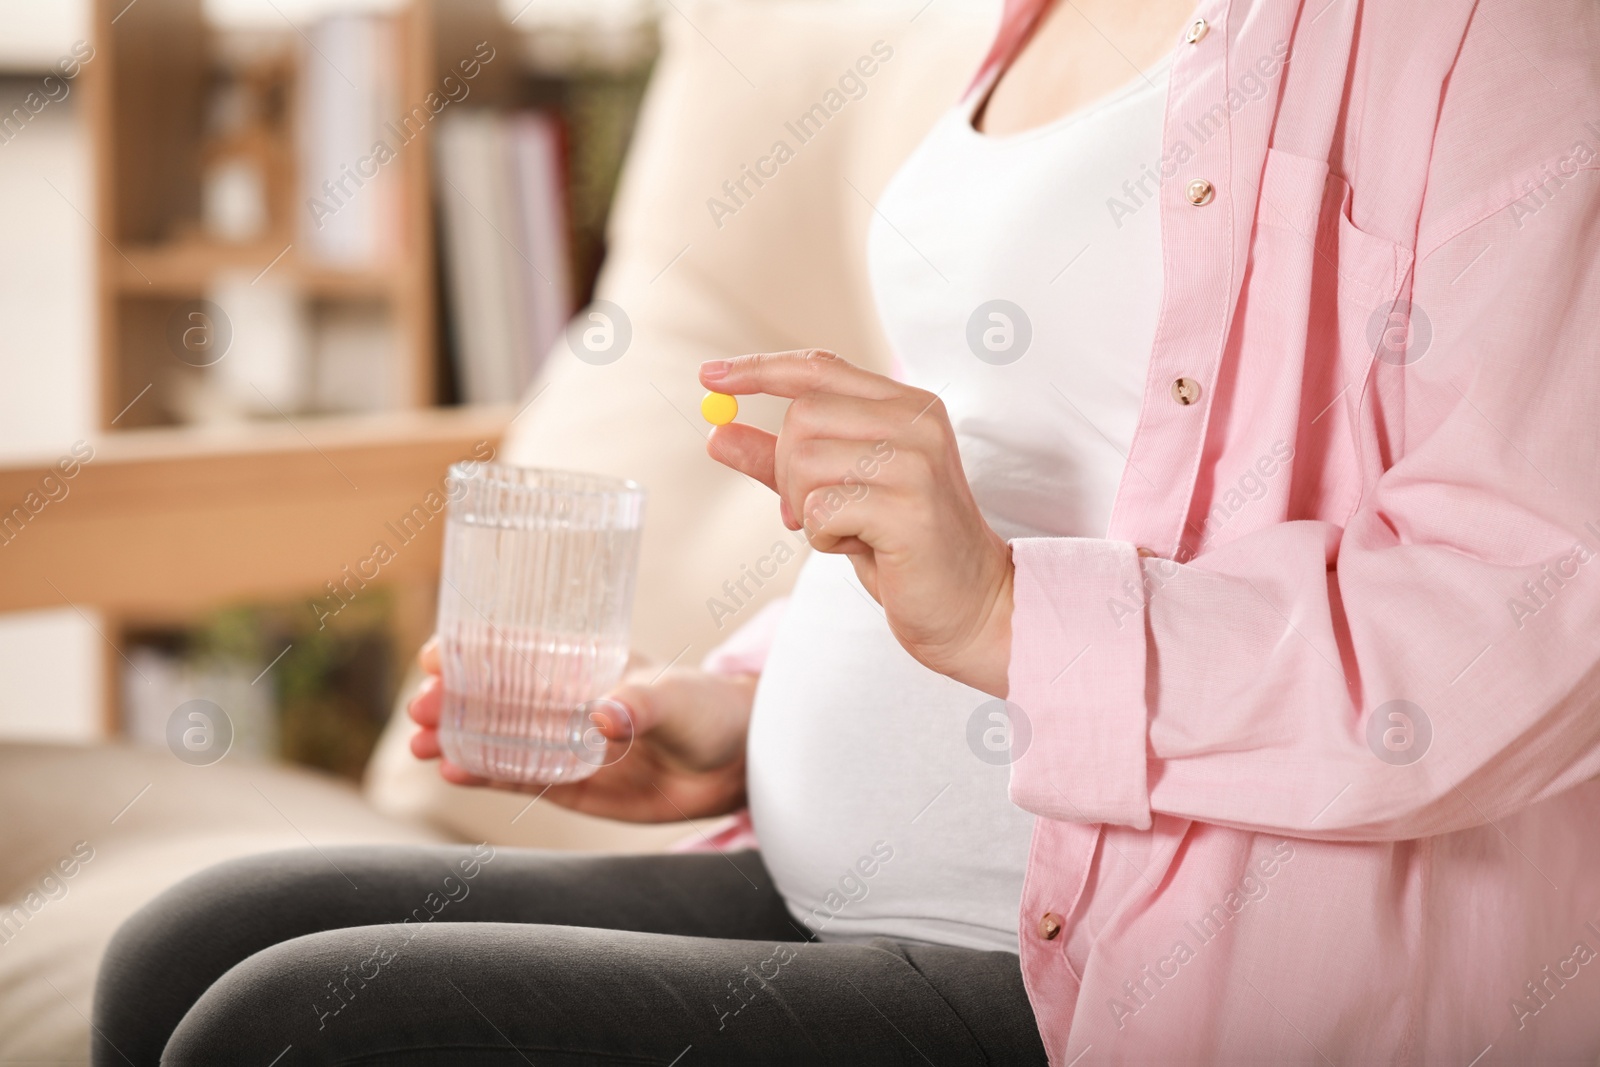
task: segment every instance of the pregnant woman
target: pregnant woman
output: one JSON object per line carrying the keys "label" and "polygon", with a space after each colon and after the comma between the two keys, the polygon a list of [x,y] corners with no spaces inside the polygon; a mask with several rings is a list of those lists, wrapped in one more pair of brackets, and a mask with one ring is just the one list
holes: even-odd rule
{"label": "pregnant woman", "polygon": [[[130,921],[109,951],[96,1003],[96,1063],[874,1064],[1595,1063],[1600,1044],[1600,477],[1600,10],[1591,0],[1432,0],[1427,5],[1283,0],[1018,1],[972,90],[933,129],[882,196],[870,240],[871,282],[902,369],[891,380],[823,351],[741,356],[700,368],[707,389],[792,399],[778,436],[736,423],[714,431],[710,454],[773,489],[785,520],[815,546],[792,595],[695,670],[635,679],[613,695],[632,712],[604,724],[625,757],[544,797],[598,815],[659,822],[749,811],[742,848],[601,859],[488,849],[346,849],[237,860],[182,883]],[[431,676],[413,703],[418,757],[437,758],[440,687]]]}

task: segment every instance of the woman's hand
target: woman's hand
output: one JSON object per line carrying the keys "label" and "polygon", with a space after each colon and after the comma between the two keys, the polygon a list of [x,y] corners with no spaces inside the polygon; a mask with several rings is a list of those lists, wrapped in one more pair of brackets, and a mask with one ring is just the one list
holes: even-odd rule
{"label": "woman's hand", "polygon": [[491,781],[471,774],[442,758],[437,731],[442,705],[442,684],[436,637],[424,646],[418,658],[427,675],[407,710],[421,729],[411,738],[412,753],[422,760],[441,758],[440,775],[451,783],[541,794],[557,804],[588,814],[635,822],[665,822],[727,814],[743,806],[745,795],[745,742],[756,683],[756,676],[723,676],[692,670],[671,670],[654,677],[650,670],[635,671],[607,696],[630,710],[632,722],[598,711],[594,724],[607,739],[606,764],[586,780],[547,786]]}
{"label": "woman's hand", "polygon": [[984,521],[967,483],[948,416],[937,396],[858,368],[828,351],[801,351],[746,356],[701,364],[700,380],[709,390],[736,395],[766,393],[793,399],[778,436],[738,423],[715,428],[707,445],[712,457],[768,485],[779,494],[783,519],[790,529],[804,529],[817,551],[848,554],[863,585],[883,606],[892,632],[911,655],[929,668],[998,697],[1007,695],[1013,574],[1009,545]]}

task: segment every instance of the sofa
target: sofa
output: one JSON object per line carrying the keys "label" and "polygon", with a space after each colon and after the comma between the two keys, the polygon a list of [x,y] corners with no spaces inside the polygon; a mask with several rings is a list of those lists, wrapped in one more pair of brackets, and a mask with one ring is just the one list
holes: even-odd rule
{"label": "sofa", "polygon": [[[875,370],[889,370],[890,356],[873,314],[864,263],[865,232],[879,191],[934,118],[961,93],[992,31],[998,4],[952,0],[680,0],[663,8],[663,51],[649,88],[612,216],[609,253],[597,295],[626,316],[633,336],[619,358],[600,366],[558,342],[503,443],[500,456],[509,463],[575,468],[635,478],[650,491],[633,633],[635,652],[653,663],[695,663],[792,582],[799,562],[730,596],[725,587],[786,534],[769,493],[706,458],[694,369],[701,360],[742,352],[825,346]],[[164,750],[118,745],[0,744],[0,1062],[86,1063],[91,992],[102,949],[120,921],[166,887],[213,862],[253,852],[311,845],[461,841],[580,850],[637,851],[667,848],[690,832],[682,825],[635,826],[585,817],[524,796],[450,787],[409,755],[403,695],[358,788],[296,769],[229,758],[209,767],[188,766]],[[744,405],[744,419],[775,428],[782,408],[757,401]]]}

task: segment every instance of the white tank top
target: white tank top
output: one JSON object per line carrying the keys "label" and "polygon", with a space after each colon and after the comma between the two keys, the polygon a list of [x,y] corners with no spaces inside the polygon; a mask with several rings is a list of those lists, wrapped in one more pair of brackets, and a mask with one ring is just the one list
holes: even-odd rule
{"label": "white tank top", "polygon": [[[970,120],[986,84],[941,119],[883,192],[869,236],[869,266],[879,313],[907,382],[939,394],[952,418],[965,471],[983,514],[1001,536],[1104,536],[1138,416],[1159,304],[1162,273],[1155,171],[1161,155],[1167,72],[1165,64],[1091,107],[1017,136],[993,137],[976,132]],[[1017,951],[1017,915],[1034,817],[1009,803],[1007,753],[995,750],[992,698],[918,665],[900,646],[844,556],[814,554],[804,564],[760,680],[749,737],[749,805],[766,864],[795,918],[828,939],[885,936],[975,948]]]}

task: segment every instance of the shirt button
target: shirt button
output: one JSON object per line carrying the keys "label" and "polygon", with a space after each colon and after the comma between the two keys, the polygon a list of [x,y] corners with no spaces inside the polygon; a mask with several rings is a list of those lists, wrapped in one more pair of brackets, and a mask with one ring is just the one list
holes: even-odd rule
{"label": "shirt button", "polygon": [[1173,381],[1171,388],[1171,395],[1178,404],[1185,406],[1192,405],[1199,400],[1201,393],[1201,388],[1199,383],[1193,379],[1185,377]]}
{"label": "shirt button", "polygon": [[1056,938],[1062,930],[1062,921],[1059,916],[1054,913],[1046,913],[1040,919],[1038,925],[1038,933],[1041,938],[1048,941]]}
{"label": "shirt button", "polygon": [[1154,550],[1144,547],[1136,547],[1136,555],[1141,558],[1154,558],[1158,555]]}
{"label": "shirt button", "polygon": [[1196,179],[1188,183],[1186,190],[1186,197],[1192,205],[1202,206],[1208,203],[1213,199],[1214,187],[1212,183],[1204,179]]}
{"label": "shirt button", "polygon": [[1202,19],[1197,19],[1189,28],[1185,36],[1186,41],[1191,44],[1196,44],[1204,38],[1209,31],[1209,26],[1206,20]]}

